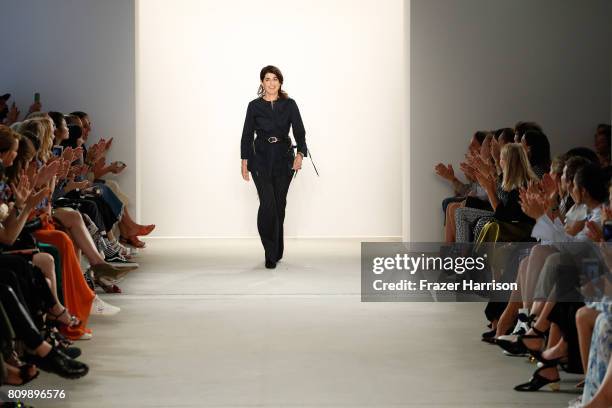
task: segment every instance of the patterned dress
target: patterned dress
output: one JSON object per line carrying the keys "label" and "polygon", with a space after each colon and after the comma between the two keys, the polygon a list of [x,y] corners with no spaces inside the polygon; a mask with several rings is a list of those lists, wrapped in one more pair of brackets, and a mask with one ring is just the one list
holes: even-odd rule
{"label": "patterned dress", "polygon": [[588,306],[600,311],[595,324],[589,354],[588,368],[582,398],[582,404],[588,404],[600,387],[608,369],[612,353],[612,298],[606,298],[602,302],[590,303]]}

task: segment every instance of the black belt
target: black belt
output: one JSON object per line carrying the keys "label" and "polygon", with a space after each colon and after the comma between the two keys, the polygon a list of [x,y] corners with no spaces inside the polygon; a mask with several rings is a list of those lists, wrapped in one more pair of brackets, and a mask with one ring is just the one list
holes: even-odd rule
{"label": "black belt", "polygon": [[[266,137],[259,137],[259,136],[254,140],[264,140],[271,144],[282,142],[283,142],[287,143],[291,145],[291,148],[297,148],[297,146],[296,145],[292,145],[291,139],[288,137],[281,137],[281,138],[273,136],[265,138]],[[317,176],[319,176],[319,174],[315,164],[312,158],[312,156],[309,149],[308,150],[308,156],[310,159]],[[294,177],[298,176],[297,175],[297,171],[294,173]]]}
{"label": "black belt", "polygon": [[260,137],[256,138],[267,142],[271,144],[282,142],[286,143],[290,143],[290,141],[289,137],[278,137],[273,136],[269,137]]}

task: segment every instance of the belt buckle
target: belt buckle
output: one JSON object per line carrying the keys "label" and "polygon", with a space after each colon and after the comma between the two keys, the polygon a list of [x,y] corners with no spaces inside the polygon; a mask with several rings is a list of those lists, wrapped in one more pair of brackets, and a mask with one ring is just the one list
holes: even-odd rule
{"label": "belt buckle", "polygon": [[269,143],[276,143],[280,140],[276,137],[270,137],[267,139]]}

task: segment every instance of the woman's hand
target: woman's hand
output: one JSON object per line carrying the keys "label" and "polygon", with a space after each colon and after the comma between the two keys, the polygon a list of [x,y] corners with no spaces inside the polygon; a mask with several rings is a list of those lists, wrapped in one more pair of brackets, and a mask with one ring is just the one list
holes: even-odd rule
{"label": "woman's hand", "polygon": [[587,233],[586,233],[588,238],[595,242],[603,242],[604,240],[602,227],[600,225],[593,221],[587,221],[586,224],[587,229]]}
{"label": "woman's hand", "polygon": [[490,145],[491,156],[497,165],[499,165],[501,148],[497,139],[493,138]]}
{"label": "woman's hand", "polygon": [[527,189],[523,188],[519,190],[521,208],[524,213],[531,218],[535,220],[539,218],[546,213],[547,207],[547,202],[545,198],[538,194],[533,192],[533,187],[531,184]]}
{"label": "woman's hand", "polygon": [[26,208],[28,212],[35,208],[38,204],[42,202],[42,200],[49,197],[51,190],[47,187],[44,188],[35,193],[31,193],[29,197],[27,199],[25,205],[26,203]]}
{"label": "woman's hand", "polygon": [[436,174],[441,177],[451,182],[455,181],[455,177],[454,170],[451,164],[445,165],[442,163],[438,163],[435,167]]}
{"label": "woman's hand", "polygon": [[22,171],[19,180],[18,184],[11,183],[11,189],[13,193],[15,200],[15,204],[19,209],[23,209],[26,203],[26,201],[31,194],[32,190],[29,179],[25,174],[25,171]]}
{"label": "woman's hand", "polygon": [[297,154],[295,157],[292,168],[294,170],[300,170],[302,166],[302,163],[303,157],[301,154]]}
{"label": "woman's hand", "polygon": [[249,173],[247,166],[247,160],[245,159],[244,158],[241,162],[241,170],[242,178],[246,181],[248,182],[250,180]]}

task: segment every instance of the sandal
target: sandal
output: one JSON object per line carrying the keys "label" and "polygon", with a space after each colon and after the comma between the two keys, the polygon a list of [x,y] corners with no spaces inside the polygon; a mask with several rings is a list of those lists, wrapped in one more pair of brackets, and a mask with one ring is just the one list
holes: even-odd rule
{"label": "sandal", "polygon": [[[546,334],[534,327],[530,328],[536,333],[532,335],[526,335],[528,334],[518,336],[517,342],[521,344],[529,354],[539,361],[544,363],[549,366],[555,366],[559,363],[562,358],[550,360],[548,360],[542,357],[542,354],[545,349]],[[535,350],[528,348],[523,341],[525,339],[539,339],[544,340],[544,349]]]}
{"label": "sandal", "polygon": [[516,386],[513,388],[517,391],[523,391],[530,392],[537,391],[544,386],[548,385],[552,391],[559,391],[560,387],[560,380],[558,376],[556,379],[551,380],[544,377],[539,374],[542,370],[552,367],[545,365],[535,371],[531,378],[528,382]]}
{"label": "sandal", "polygon": [[13,386],[17,386],[24,385],[29,383],[39,376],[40,372],[37,368],[33,375],[29,374],[31,369],[36,367],[35,365],[26,363],[23,364],[17,367],[9,366],[19,371],[19,378],[22,382],[19,384],[14,384],[7,381],[6,384]]}
{"label": "sandal", "polygon": [[75,343],[69,339],[59,332],[56,328],[51,328],[48,332],[45,340],[54,346],[61,348],[67,348],[73,345]]}
{"label": "sandal", "polygon": [[[54,321],[62,324],[70,328],[78,327],[81,323],[80,319],[74,315],[69,314],[67,309],[64,306],[63,311],[56,315],[48,311],[47,314],[47,320],[52,321]],[[65,314],[69,315],[69,322],[67,323],[60,321],[59,318]],[[50,319],[49,316],[53,316],[53,319]]]}
{"label": "sandal", "polygon": [[147,244],[143,241],[139,240],[137,236],[132,236],[128,237],[122,237],[120,238],[120,242],[124,244],[129,245],[136,248],[144,248]]}
{"label": "sandal", "polygon": [[122,291],[120,287],[113,283],[106,280],[105,277],[100,277],[95,279],[95,283],[104,290],[105,293],[122,293]]}

